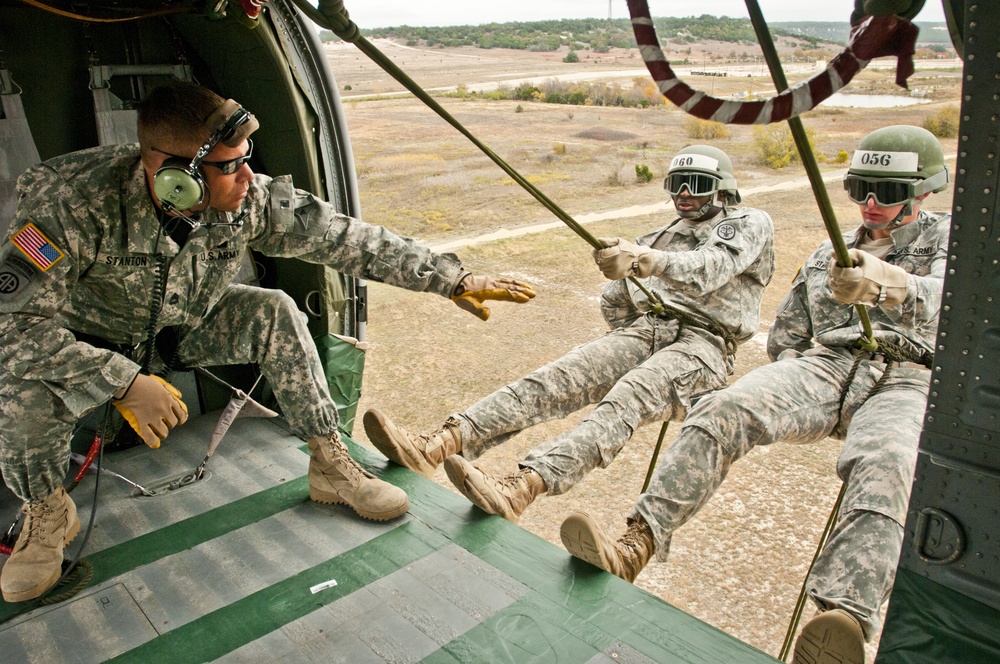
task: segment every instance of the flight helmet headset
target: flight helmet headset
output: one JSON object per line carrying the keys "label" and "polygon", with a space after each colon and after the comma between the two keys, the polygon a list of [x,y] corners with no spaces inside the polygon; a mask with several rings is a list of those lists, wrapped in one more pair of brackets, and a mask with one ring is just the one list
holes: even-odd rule
{"label": "flight helmet headset", "polygon": [[153,177],[153,191],[167,210],[186,211],[204,203],[208,189],[201,167],[205,158],[220,142],[229,147],[238,147],[259,125],[256,117],[232,99],[228,99],[215,109],[205,122],[209,137],[189,162],[186,158],[172,157],[164,161]]}

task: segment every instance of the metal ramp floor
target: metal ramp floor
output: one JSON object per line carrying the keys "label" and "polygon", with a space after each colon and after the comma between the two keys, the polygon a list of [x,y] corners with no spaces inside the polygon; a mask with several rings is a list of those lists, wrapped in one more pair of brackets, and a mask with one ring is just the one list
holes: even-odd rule
{"label": "metal ramp floor", "polygon": [[[346,507],[319,505],[308,500],[307,449],[276,420],[237,419],[208,465],[209,479],[154,497],[137,496],[127,483],[105,475],[100,478],[96,518],[83,556],[94,568],[89,586],[70,600],[22,613],[24,605],[0,604],[0,659],[5,662],[429,662],[746,663],[778,661],[615,577],[572,558],[564,550],[498,517],[484,515],[460,496],[411,471],[391,465],[379,454],[349,441],[352,454],[371,471],[407,491],[412,507],[404,517],[385,523],[362,520]],[[209,413],[175,430],[158,451],[141,447],[105,455],[104,466],[146,487],[193,470],[201,460],[219,413]],[[82,543],[92,509],[96,476],[88,475],[72,493],[83,527],[67,553],[72,556]],[[19,504],[4,488],[0,514],[13,516]],[[333,580],[337,584],[315,592],[310,588]]]}

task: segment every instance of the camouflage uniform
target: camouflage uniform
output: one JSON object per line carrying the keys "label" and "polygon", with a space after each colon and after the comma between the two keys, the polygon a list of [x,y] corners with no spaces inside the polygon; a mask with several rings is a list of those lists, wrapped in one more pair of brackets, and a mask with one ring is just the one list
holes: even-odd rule
{"label": "camouflage uniform", "polygon": [[[336,431],[338,419],[306,322],[290,297],[280,291],[232,284],[250,247],[268,256],[292,257],[329,266],[343,273],[448,297],[462,269],[453,254],[436,254],[412,240],[337,213],[331,205],[293,187],[290,177],[256,176],[250,184],[242,226],[203,227],[193,231],[183,248],[162,232],[135,145],[85,150],[33,167],[19,179],[19,210],[0,252],[0,464],[6,482],[22,500],[41,499],[61,485],[68,466],[69,443],[75,422],[132,381],[140,366],[121,354],[78,341],[71,330],[132,348],[145,341],[158,279],[157,255],[163,256],[167,282],[156,327],[179,326],[178,362],[191,366],[259,362],[290,424],[306,439]],[[233,215],[211,210],[200,215],[202,224],[232,221]],[[26,238],[45,243],[34,252],[23,250]]]}
{"label": "camouflage uniform", "polygon": [[[639,425],[656,418],[683,418],[692,396],[721,387],[732,370],[734,343],[744,341],[758,331],[760,300],[774,270],[773,225],[767,213],[751,208],[740,208],[672,233],[666,227],[638,238],[636,243],[666,252],[668,257],[663,273],[644,279],[644,285],[665,303],[698,325],[649,314],[649,300],[627,280],[609,282],[602,296],[602,311],[613,329],[604,336],[577,347],[561,358],[508,385],[452,417],[459,421],[463,456],[472,460],[529,426],[564,416],[596,402],[598,406],[577,428],[535,447],[521,465],[538,471],[550,493],[564,493],[593,468],[608,466]],[[715,328],[730,339],[730,348],[721,336],[706,329]]]}
{"label": "camouflage uniform", "polygon": [[[817,442],[830,435],[845,441],[836,469],[847,486],[836,528],[809,576],[808,587],[813,600],[824,609],[841,608],[858,618],[868,639],[879,629],[879,609],[890,591],[900,548],[930,375],[930,370],[912,363],[894,364],[885,383],[872,390],[887,368],[881,356],[862,361],[843,395],[856,356],[860,328],[854,307],[833,301],[827,281],[833,246],[828,240],[805,263],[780,307],[769,336],[768,353],[777,362],[757,368],[726,389],[704,397],[692,410],[677,438],[662,457],[647,493],[640,496],[635,511],[651,526],[660,560],[668,553],[673,531],[689,520],[721,484],[731,464],[755,446],[782,440],[795,443]],[[916,354],[933,351],[941,298],[950,215],[921,212],[916,220],[891,231],[893,246],[885,260],[909,272],[908,296],[900,306],[883,309],[875,306],[868,310],[876,338],[888,341]],[[858,231],[844,235],[848,246],[856,246]]]}

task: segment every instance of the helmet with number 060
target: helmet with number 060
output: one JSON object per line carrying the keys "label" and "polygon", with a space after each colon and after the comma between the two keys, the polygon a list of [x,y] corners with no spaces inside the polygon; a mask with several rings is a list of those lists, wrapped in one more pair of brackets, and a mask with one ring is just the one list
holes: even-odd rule
{"label": "helmet with number 060", "polygon": [[682,149],[672,158],[664,184],[665,190],[673,196],[678,195],[683,188],[687,188],[692,196],[710,195],[720,191],[729,193],[737,204],[741,201],[731,159],[726,153],[719,149],[708,145],[693,145]]}
{"label": "helmet with number 060", "polygon": [[877,204],[884,207],[905,204],[924,194],[942,191],[947,188],[949,177],[940,141],[930,132],[917,126],[900,125],[881,128],[865,136],[853,156],[844,184],[852,201],[863,205],[872,196]]}

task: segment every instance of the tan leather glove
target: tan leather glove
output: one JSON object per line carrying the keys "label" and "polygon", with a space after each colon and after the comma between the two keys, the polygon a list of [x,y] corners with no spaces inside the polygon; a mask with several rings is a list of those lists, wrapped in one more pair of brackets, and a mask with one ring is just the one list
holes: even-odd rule
{"label": "tan leather glove", "polygon": [[849,254],[854,263],[854,267],[842,267],[836,264],[836,258],[831,256],[828,278],[828,283],[834,298],[844,304],[864,304],[870,306],[897,306],[904,301],[908,293],[908,273],[900,267],[887,263],[866,252],[851,248]]}
{"label": "tan leather glove", "polygon": [[507,301],[519,303],[526,303],[536,295],[531,286],[519,281],[508,279],[495,279],[487,276],[475,275],[468,273],[461,278],[454,288],[450,298],[460,308],[473,314],[484,321],[488,319],[490,314],[490,309],[484,306],[484,301],[488,300]]}
{"label": "tan leather glove", "polygon": [[597,238],[606,248],[593,250],[592,254],[603,275],[609,280],[616,280],[634,276],[642,278],[651,276],[655,262],[654,258],[655,254],[651,248],[635,244],[622,238]]}
{"label": "tan leather glove", "polygon": [[155,449],[159,447],[161,441],[167,437],[169,430],[187,421],[188,415],[187,407],[181,399],[181,393],[173,386],[158,376],[139,374],[121,397],[115,399],[112,403],[119,410],[123,417],[149,447]]}

